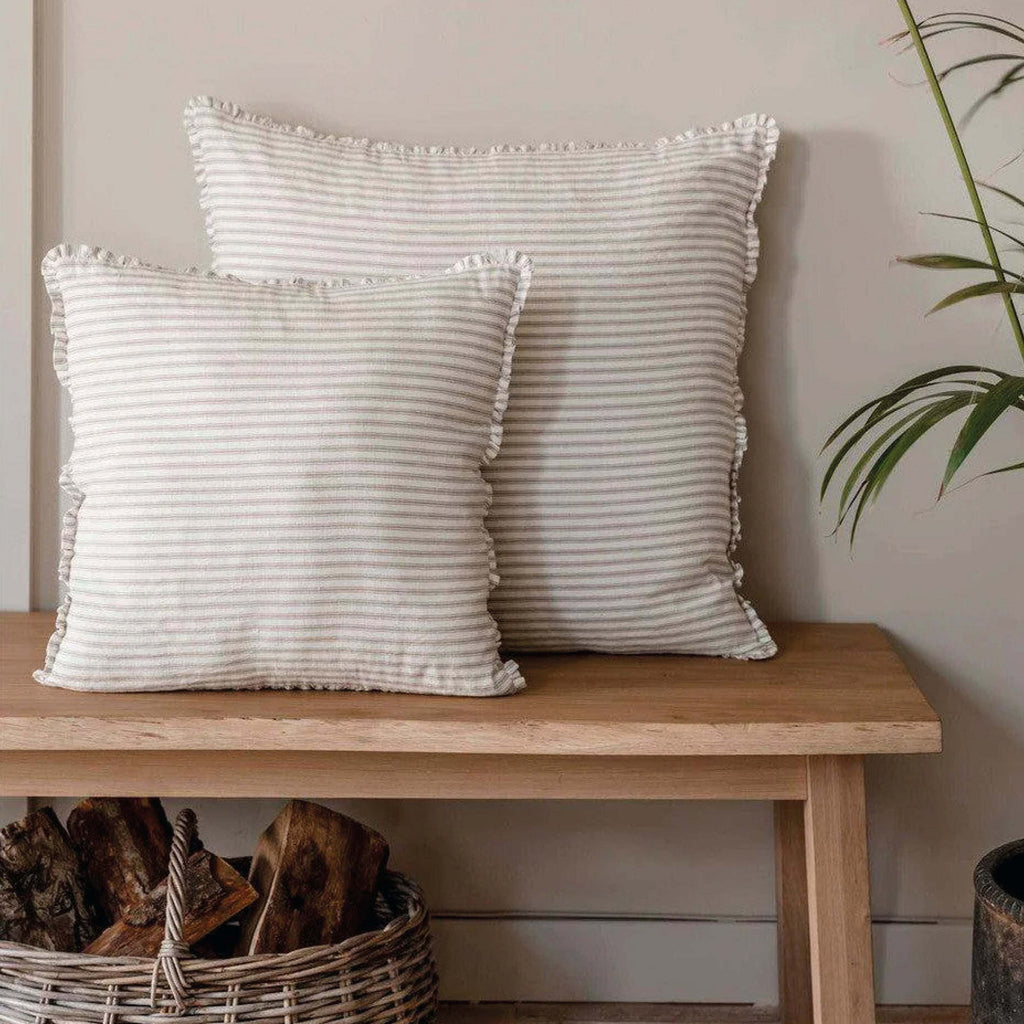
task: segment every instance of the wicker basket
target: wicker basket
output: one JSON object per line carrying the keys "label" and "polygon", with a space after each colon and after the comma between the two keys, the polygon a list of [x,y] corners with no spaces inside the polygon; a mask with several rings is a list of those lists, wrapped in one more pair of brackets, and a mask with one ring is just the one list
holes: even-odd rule
{"label": "wicker basket", "polygon": [[194,959],[181,941],[184,865],[195,823],[195,815],[188,809],[177,816],[172,844],[164,940],[157,959],[52,952],[14,943],[0,942],[0,1020],[5,1024],[166,1024],[168,1013],[199,1022],[282,1024],[416,1024],[434,1019],[437,997],[437,978],[433,959],[428,916],[420,889],[399,873],[387,872],[377,903],[379,930],[357,935],[339,944],[307,948],[292,952],[219,960]]}

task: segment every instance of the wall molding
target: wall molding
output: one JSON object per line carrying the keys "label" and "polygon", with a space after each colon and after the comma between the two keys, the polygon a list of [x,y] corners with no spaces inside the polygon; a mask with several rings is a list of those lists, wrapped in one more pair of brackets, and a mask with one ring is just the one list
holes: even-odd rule
{"label": "wall molding", "polygon": [[33,268],[33,175],[34,3],[28,0],[0,5],[0,62],[5,72],[0,93],[0,205],[4,217],[0,241],[0,338],[3,342],[3,361],[0,376],[0,432],[4,441],[0,449],[0,521],[3,525],[3,543],[0,547],[0,610],[27,610],[30,605],[31,571],[32,335]]}
{"label": "wall molding", "polygon": [[[543,1002],[579,1002],[740,1003],[771,1007],[777,999],[775,925],[772,919],[588,917],[534,915],[466,915],[437,912],[433,916],[443,999],[452,1001]],[[877,1001],[888,1004],[965,1004],[969,998],[971,921],[957,919],[937,921],[878,921],[873,926]]]}

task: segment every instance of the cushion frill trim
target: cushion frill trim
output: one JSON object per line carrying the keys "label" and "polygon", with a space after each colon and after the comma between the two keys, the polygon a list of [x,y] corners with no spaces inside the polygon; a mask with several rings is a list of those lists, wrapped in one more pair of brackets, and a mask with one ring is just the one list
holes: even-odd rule
{"label": "cushion frill trim", "polygon": [[[75,243],[62,243],[49,251],[43,258],[41,269],[52,304],[51,333],[56,327],[58,302],[60,307],[59,321],[62,332],[64,320],[63,305],[55,275],[60,266],[77,263],[88,263],[219,281],[228,281],[251,288],[274,290],[285,288],[304,290],[311,294],[320,294],[341,289],[349,290],[359,288],[418,282],[488,266],[508,266],[518,271],[521,277],[524,266],[532,270],[532,259],[512,249],[487,251],[462,258],[452,265],[413,275],[373,275],[356,278],[310,277],[251,279],[193,266],[182,269],[170,268],[134,257],[118,254],[104,248]],[[61,352],[62,365],[56,367],[61,384],[66,383],[62,374],[66,369],[66,332]],[[52,278],[54,291],[50,291]]]}
{"label": "cushion frill trim", "polygon": [[[313,294],[334,290],[413,282],[495,266],[508,266],[516,272],[517,282],[504,333],[502,358],[487,443],[479,469],[488,464],[499,452],[503,431],[502,422],[508,403],[513,359],[516,345],[515,333],[526,299],[532,275],[532,259],[513,249],[469,255],[443,270],[416,275],[314,280],[300,278],[254,282],[193,267],[177,271],[98,247],[65,243],[52,248],[44,257],[40,268],[51,303],[50,328],[54,343],[53,362],[58,380],[70,393],[67,356],[68,339],[59,268],[69,264],[94,264],[175,274],[220,281],[230,280],[249,287],[275,289],[284,287],[303,289]],[[34,680],[45,685],[59,685],[50,676],[63,638],[72,601],[70,578],[79,512],[85,497],[74,481],[73,458],[61,469],[60,485],[73,501],[62,521],[58,578],[66,589],[45,654],[44,668],[33,673]],[[493,690],[480,696],[501,696],[521,691],[526,685],[516,662],[502,659],[496,652],[492,678]],[[482,521],[488,560],[489,590],[499,583],[493,538]],[[485,482],[484,521],[492,505],[492,488]],[[500,644],[500,632],[494,617],[489,615],[495,650]],[[312,688],[299,685],[293,689]]]}
{"label": "cushion frill trim", "polygon": [[673,136],[664,136],[652,141],[568,141],[525,144],[496,144],[489,146],[451,146],[406,144],[326,133],[303,126],[280,122],[268,116],[250,112],[233,103],[204,95],[194,97],[187,102],[184,113],[186,128],[191,129],[197,113],[204,109],[211,109],[233,119],[281,133],[348,148],[357,148],[398,155],[433,155],[466,156],[590,151],[595,150],[635,150],[654,149],[707,136],[761,127],[778,134],[774,119],[766,115],[752,114],[718,125],[695,128]]}
{"label": "cushion frill trim", "polygon": [[[84,495],[74,482],[70,461],[60,471],[59,486],[71,499],[71,505],[62,517],[58,571],[58,580],[65,586],[65,592],[57,610],[54,631],[47,644],[43,669],[33,673],[33,678],[40,683],[51,684],[50,676],[59,648],[67,629],[67,619],[71,604],[71,593],[68,586],[74,550],[78,518]],[[41,268],[51,303],[50,327],[53,340],[53,363],[57,378],[62,386],[68,388],[67,337],[63,299],[59,284],[56,279],[57,254],[72,247],[60,246],[46,254]]]}
{"label": "cushion frill trim", "polygon": [[[664,136],[651,141],[625,141],[613,142],[577,140],[528,144],[498,144],[483,146],[414,145],[327,133],[304,126],[280,122],[269,116],[251,112],[233,103],[205,95],[192,97],[185,105],[184,122],[193,156],[193,164],[208,238],[214,243],[215,230],[209,198],[201,129],[196,117],[204,108],[245,124],[250,124],[269,131],[341,148],[404,156],[478,156],[487,155],[630,150],[653,150],[721,134],[759,133],[763,139],[758,178],[748,215],[748,243],[744,280],[748,288],[756,275],[759,245],[753,214],[761,198],[767,178],[768,169],[775,155],[779,137],[779,128],[773,117],[761,114],[750,114],[716,125],[694,128],[672,136]],[[217,247],[213,244],[215,267]]]}
{"label": "cushion frill trim", "polygon": [[[518,279],[504,334],[502,363],[493,406],[489,441],[481,465],[486,466],[498,455],[503,437],[503,420],[508,404],[513,361],[516,345],[516,331],[530,285],[533,265],[529,257],[514,250],[505,250],[500,255],[490,256],[475,255],[464,258],[454,265],[449,272],[475,268],[497,261],[517,269]],[[503,662],[496,653],[494,673],[495,696],[519,692],[526,684],[516,662],[510,659]],[[500,583],[494,540],[485,522],[493,503],[493,487],[484,479],[485,503],[481,527],[487,552],[489,592]],[[488,608],[488,616],[496,648],[501,642],[500,628]]]}
{"label": "cushion frill trim", "polygon": [[[590,151],[595,150],[652,150],[720,134],[738,134],[749,132],[759,137],[760,154],[757,177],[747,213],[747,247],[744,277],[744,292],[741,298],[737,360],[741,352],[746,329],[747,307],[746,294],[756,277],[760,245],[755,213],[764,193],[769,169],[776,155],[781,130],[773,117],[761,114],[750,114],[718,125],[695,128],[673,136],[661,137],[652,142],[610,142],[572,141],[517,145],[497,144],[487,147],[465,146],[410,145],[330,134],[299,125],[291,125],[209,96],[196,96],[187,102],[184,114],[208,237],[216,254],[216,234],[209,197],[201,130],[196,117],[204,110],[210,110],[237,121],[270,131],[342,148],[409,156],[439,155],[468,156]],[[747,443],[747,428],[742,412],[743,397],[737,369],[734,391],[736,440],[730,475],[730,505],[731,529],[727,552],[737,598],[754,632],[756,643],[734,655],[742,659],[765,659],[777,654],[777,646],[752,606],[742,595],[743,568],[733,557],[741,537],[738,478]]]}
{"label": "cushion frill trim", "polygon": [[758,645],[736,655],[743,659],[763,659],[773,657],[778,649],[767,628],[752,605],[742,594],[743,568],[734,555],[741,538],[739,475],[748,440],[746,420],[742,412],[743,396],[738,367],[746,332],[749,290],[756,276],[760,248],[759,235],[755,214],[764,192],[769,169],[777,153],[779,129],[773,118],[757,114],[735,123],[759,132],[761,137],[761,148],[757,179],[747,212],[747,255],[743,294],[740,299],[740,311],[734,397],[736,439],[730,477],[730,494],[731,528],[727,556],[732,569],[734,590],[756,638]]}

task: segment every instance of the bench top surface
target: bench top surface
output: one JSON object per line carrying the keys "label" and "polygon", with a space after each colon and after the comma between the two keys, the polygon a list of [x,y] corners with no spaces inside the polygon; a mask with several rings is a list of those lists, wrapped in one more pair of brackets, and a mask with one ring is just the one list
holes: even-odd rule
{"label": "bench top surface", "polygon": [[880,628],[865,624],[780,624],[771,628],[781,650],[775,659],[758,662],[671,655],[533,654],[517,656],[528,688],[516,696],[490,699],[348,692],[256,691],[145,693],[84,693],[45,687],[31,680],[53,626],[53,613],[0,613],[0,750],[237,749],[591,755],[715,755],[915,753],[937,751],[941,745],[940,721]]}

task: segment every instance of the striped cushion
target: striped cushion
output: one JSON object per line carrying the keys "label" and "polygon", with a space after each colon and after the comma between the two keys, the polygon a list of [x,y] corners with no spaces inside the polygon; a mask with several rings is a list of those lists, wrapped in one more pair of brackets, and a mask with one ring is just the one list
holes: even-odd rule
{"label": "striped cushion", "polygon": [[98,250],[63,246],[48,253],[42,268],[52,302],[55,366],[72,399],[75,445],[62,482],[74,501],[65,521],[61,574],[68,588],[39,682],[78,689],[143,690],[278,687],[373,689],[482,696],[512,693],[524,685],[515,663],[498,658],[499,634],[486,604],[495,576],[493,547],[483,524],[491,495],[479,469],[498,452],[510,375],[515,328],[529,282],[530,262],[516,253],[471,257],[429,276],[358,285],[256,285],[203,273],[166,271]]}
{"label": "striped cushion", "polygon": [[510,245],[532,254],[537,269],[518,334],[518,351],[501,457],[487,471],[495,492],[491,520],[502,580],[490,602],[508,644],[519,649],[586,649],[621,652],[688,652],[755,658],[775,653],[769,634],[737,590],[742,572],[730,559],[739,534],[735,477],[745,442],[736,365],[743,337],[746,292],[754,277],[758,245],[753,216],[778,139],[774,121],[758,116],[646,145],[497,147],[488,150],[408,147],[334,137],[288,126],[203,97],[190,103],[186,112],[216,269],[252,279],[295,275],[407,273],[487,244]]}

